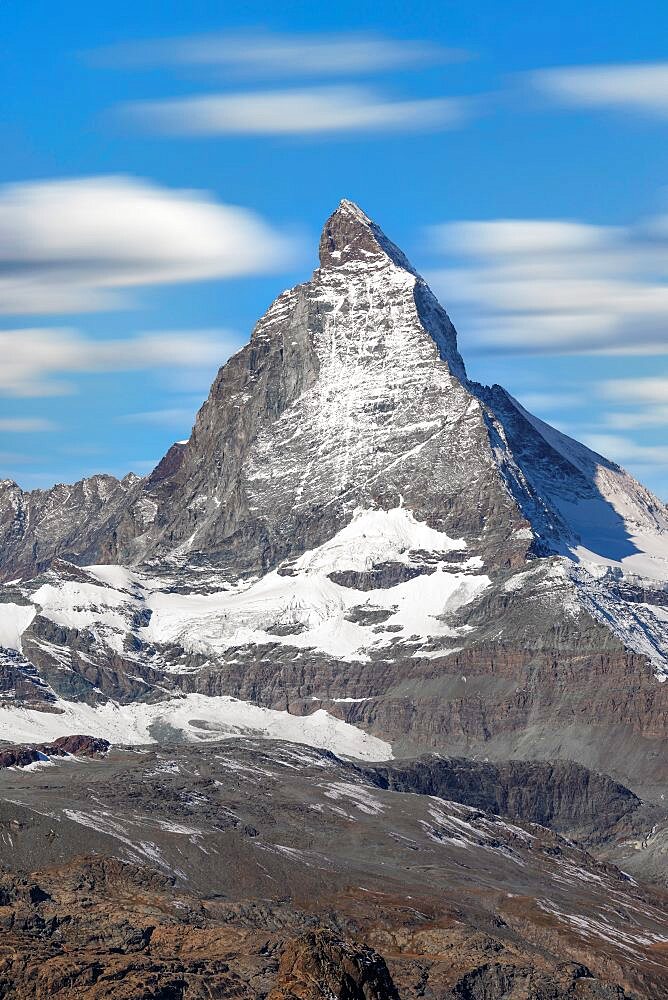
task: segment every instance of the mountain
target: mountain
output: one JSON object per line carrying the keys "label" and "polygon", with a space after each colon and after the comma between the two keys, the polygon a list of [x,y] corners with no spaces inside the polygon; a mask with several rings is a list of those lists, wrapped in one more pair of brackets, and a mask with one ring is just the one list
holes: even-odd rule
{"label": "mountain", "polygon": [[245,1000],[520,1000],[655,1000],[668,990],[666,890],[668,708],[668,510],[627,472],[533,417],[503,389],[469,380],[448,315],[402,253],[356,205],[344,200],[326,223],[320,243],[320,264],[309,281],[281,294],[254,329],[249,343],[220,370],[187,442],[174,444],[148,478],[96,476],[76,484],[26,494],[13,482],[0,483],[0,928],[0,997],[158,1000],[232,996]]}
{"label": "mountain", "polygon": [[2,730],[20,740],[80,731],[139,742],[157,733],[217,734],[248,726],[380,757],[433,750],[490,757],[567,758],[604,770],[639,792],[659,794],[668,757],[668,525],[667,508],[625,471],[532,416],[500,386],[484,387],[468,379],[452,322],[405,256],[355,204],[343,200],[325,225],[320,242],[320,264],[309,281],[281,294],[254,328],[249,343],[221,368],[186,444],[175,444],[147,479],[97,476],[72,486],[24,494],[14,482],[0,484],[0,685]]}

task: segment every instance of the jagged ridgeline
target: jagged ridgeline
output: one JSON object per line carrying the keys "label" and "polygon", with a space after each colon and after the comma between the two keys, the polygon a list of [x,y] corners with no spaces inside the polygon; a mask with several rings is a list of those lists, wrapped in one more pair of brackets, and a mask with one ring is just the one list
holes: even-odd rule
{"label": "jagged ridgeline", "polygon": [[280,295],[254,329],[249,343],[221,368],[186,444],[175,444],[147,478],[97,476],[77,484],[24,494],[14,482],[0,483],[0,685],[2,734],[6,739],[53,738],[78,730],[131,743],[159,737],[212,737],[246,727],[374,759],[435,749],[490,757],[567,758],[600,768],[645,794],[658,794],[666,769],[668,620],[668,516],[664,505],[622,469],[533,417],[500,386],[484,387],[468,379],[452,322],[405,256],[355,204],[344,200],[324,226],[319,265],[310,280]]}

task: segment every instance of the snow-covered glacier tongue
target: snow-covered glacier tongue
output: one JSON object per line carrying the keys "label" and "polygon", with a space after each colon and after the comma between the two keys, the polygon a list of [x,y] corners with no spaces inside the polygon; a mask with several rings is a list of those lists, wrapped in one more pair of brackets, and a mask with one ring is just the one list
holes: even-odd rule
{"label": "snow-covered glacier tongue", "polygon": [[499,756],[567,756],[653,788],[666,761],[668,686],[658,683],[668,661],[668,519],[665,507],[623,470],[536,419],[499,386],[483,387],[468,378],[449,316],[402,253],[356,205],[344,200],[326,223],[320,240],[320,261],[310,280],[281,294],[254,328],[248,344],[221,368],[187,442],[176,443],[146,479],[99,477],[72,486],[25,494],[14,484],[0,483],[0,573],[5,581],[0,604],[0,723],[4,740],[68,725],[77,713],[122,739],[159,738],[166,733],[205,740],[233,730],[273,732],[366,757],[433,749]]}

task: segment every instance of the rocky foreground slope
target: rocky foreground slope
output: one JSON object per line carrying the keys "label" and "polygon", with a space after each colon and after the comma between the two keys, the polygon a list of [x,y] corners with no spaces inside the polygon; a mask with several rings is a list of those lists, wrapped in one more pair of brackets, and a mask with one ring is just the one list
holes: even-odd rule
{"label": "rocky foreground slope", "polygon": [[[245,738],[206,745],[163,746],[149,751],[100,751],[85,745],[86,759],[56,757],[28,769],[0,768],[0,997],[183,998],[227,997],[313,1000],[326,996],[349,1000],[464,1000],[617,1000],[668,996],[668,924],[665,892],[641,886],[633,877],[530,818],[546,809],[572,833],[596,804],[602,816],[599,832],[613,842],[621,820],[631,829],[638,804],[628,792],[590,775],[588,793],[565,801],[556,787],[532,794],[526,777],[506,775],[504,788],[513,819],[487,809],[488,774],[480,766],[477,792],[482,808],[428,794],[424,775],[456,778],[465,762],[434,760],[413,771],[426,792],[393,791],[387,784],[409,783],[408,764],[390,776],[387,767],[361,766],[304,746]],[[476,775],[460,786],[470,796]]]}

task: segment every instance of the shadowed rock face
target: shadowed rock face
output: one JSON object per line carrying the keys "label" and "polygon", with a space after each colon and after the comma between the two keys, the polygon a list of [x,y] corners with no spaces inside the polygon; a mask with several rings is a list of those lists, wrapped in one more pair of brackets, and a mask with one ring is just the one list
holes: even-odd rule
{"label": "shadowed rock face", "polygon": [[450,994],[453,1000],[502,1000],[514,996],[527,996],[535,1000],[564,1000],[586,997],[592,1000],[623,1000],[626,995],[622,989],[602,983],[592,976],[586,967],[574,965],[565,965],[554,978],[529,970],[492,963],[465,974]]}
{"label": "shadowed rock face", "polygon": [[607,777],[570,762],[559,762],[552,764],[515,761],[493,764],[462,758],[432,758],[364,768],[362,772],[383,787],[405,792],[434,795],[519,820],[534,822],[551,828],[573,839],[590,844],[600,843],[615,835],[620,824],[632,822],[633,815],[641,806],[641,800],[627,788]]}
{"label": "shadowed rock face", "polygon": [[33,576],[47,568],[59,557],[82,563],[93,561],[102,544],[109,544],[107,536],[115,530],[111,525],[128,518],[127,509],[139,493],[141,480],[131,474],[120,481],[111,476],[97,475],[70,485],[58,485],[48,490],[24,492],[12,481],[0,481],[0,552],[1,580]]}
{"label": "shadowed rock face", "polygon": [[[56,699],[56,695],[49,688],[40,674],[37,667],[16,650],[0,648],[0,699],[8,698],[26,707],[36,707],[46,711]],[[5,736],[11,736],[10,732]]]}

